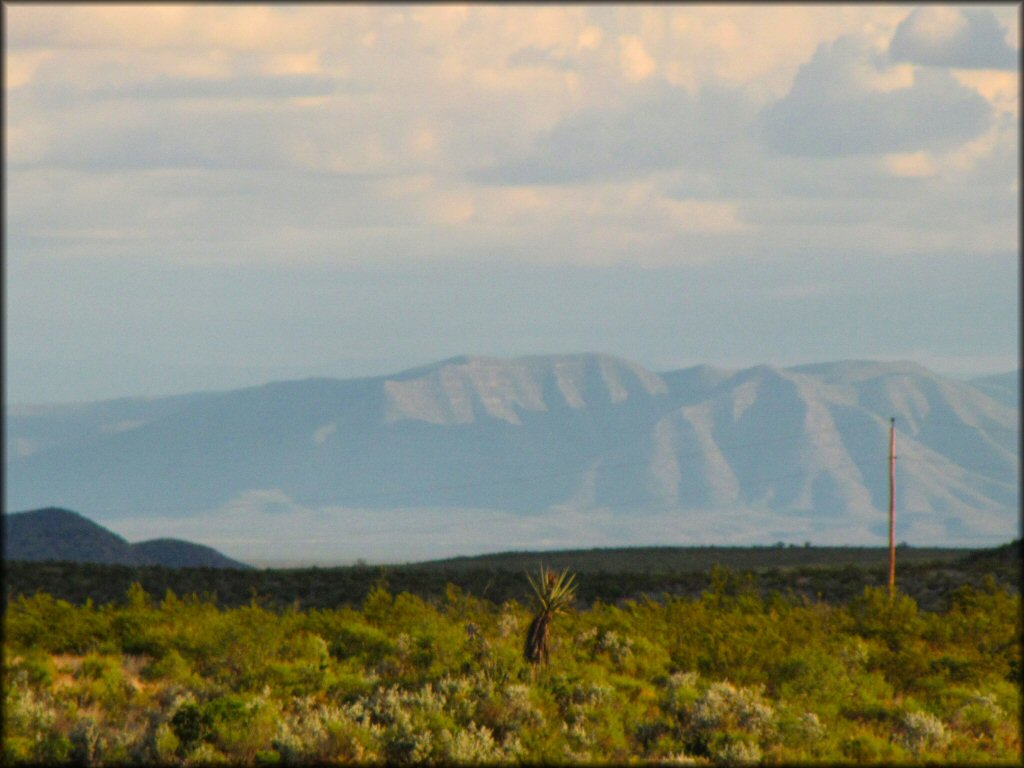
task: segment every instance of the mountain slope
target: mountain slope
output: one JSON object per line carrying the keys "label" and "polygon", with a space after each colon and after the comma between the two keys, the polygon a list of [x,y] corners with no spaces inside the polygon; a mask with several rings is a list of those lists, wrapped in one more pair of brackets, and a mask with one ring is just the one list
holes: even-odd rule
{"label": "mountain slope", "polygon": [[176,568],[193,568],[197,567],[214,568],[246,569],[250,566],[231,559],[211,547],[177,539],[163,538],[130,544],[133,560],[141,565],[157,565]]}
{"label": "mountain slope", "polygon": [[993,398],[1012,407],[1018,407],[1020,403],[1020,392],[1021,370],[972,379],[970,383],[976,388]]}
{"label": "mountain slope", "polygon": [[249,566],[231,559],[209,547],[175,539],[163,539],[130,544],[123,538],[77,513],[59,508],[47,508],[32,511],[4,514],[4,560],[9,561],[60,561],[130,565],[160,565],[172,567],[247,568]]}
{"label": "mountain slope", "polygon": [[466,356],[383,377],[348,380],[316,379],[275,383],[236,391],[23,412],[8,424],[7,443],[34,443],[34,451],[7,455],[7,507],[57,504],[86,510],[95,518],[130,526],[157,519],[186,531],[217,518],[219,540],[237,539],[240,526],[294,552],[346,550],[365,557],[364,547],[472,540],[482,547],[502,546],[515,536],[527,543],[660,543],[667,534],[676,542],[795,540],[877,543],[887,532],[889,417],[897,418],[897,505],[904,534],[918,544],[996,544],[1015,536],[1019,495],[1019,411],[1015,405],[967,382],[944,378],[912,363],[845,361],[780,369],[766,365],[733,372],[704,366],[657,374],[629,361],[603,355],[585,354],[498,359]]}
{"label": "mountain slope", "polygon": [[76,513],[58,508],[46,508],[29,512],[4,514],[4,560],[13,560],[91,562],[128,564],[133,562],[129,543],[119,536]]}

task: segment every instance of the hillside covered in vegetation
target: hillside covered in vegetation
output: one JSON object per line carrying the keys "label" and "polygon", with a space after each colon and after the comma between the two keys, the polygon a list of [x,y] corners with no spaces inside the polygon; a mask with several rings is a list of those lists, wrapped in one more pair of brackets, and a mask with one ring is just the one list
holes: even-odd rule
{"label": "hillside covered in vegetation", "polygon": [[[667,595],[697,597],[709,587],[715,566],[748,575],[763,598],[775,591],[814,600],[847,601],[859,595],[865,587],[886,585],[888,550],[882,547],[671,547],[574,550],[550,552],[511,552],[404,565],[244,570],[105,565],[61,562],[34,563],[6,562],[6,592],[9,599],[42,591],[75,604],[117,602],[136,581],[150,594],[162,595],[169,589],[180,595],[194,593],[213,597],[223,607],[241,607],[256,597],[262,606],[279,609],[295,606],[324,609],[359,605],[383,577],[394,592],[407,592],[427,600],[443,598],[450,583],[471,595],[497,602],[528,599],[529,589],[524,574],[545,565],[558,569],[567,568],[581,575],[576,601],[581,605]],[[899,588],[927,610],[945,609],[954,590],[965,585],[979,586],[988,574],[1013,591],[1020,585],[1020,540],[1001,547],[975,550],[897,547],[897,580]]]}
{"label": "hillside covered in vegetation", "polygon": [[[716,568],[697,595],[663,595],[656,599],[580,600],[551,619],[549,663],[526,661],[527,633],[537,612],[524,577],[522,599],[478,597],[450,582],[441,594],[424,598],[396,586],[397,569],[377,579],[357,603],[324,608],[270,607],[254,592],[248,603],[230,608],[207,596],[151,593],[136,583],[113,602],[75,605],[44,592],[10,598],[5,611],[4,762],[193,763],[385,762],[552,763],[695,762],[699,764],[826,762],[924,762],[1020,764],[1020,595],[989,574],[949,592],[942,608],[926,612],[907,594],[864,585],[849,599],[833,602],[765,589],[758,576]],[[578,575],[581,595],[595,574]]]}

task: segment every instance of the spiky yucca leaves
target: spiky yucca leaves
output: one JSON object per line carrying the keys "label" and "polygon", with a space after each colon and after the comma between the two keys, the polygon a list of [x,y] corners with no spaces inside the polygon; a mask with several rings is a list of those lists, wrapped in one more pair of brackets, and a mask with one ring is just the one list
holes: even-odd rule
{"label": "spiky yucca leaves", "polygon": [[528,573],[527,576],[539,605],[538,613],[531,622],[527,635],[524,653],[526,660],[533,664],[541,662],[547,664],[549,660],[549,650],[550,624],[555,614],[564,610],[572,601],[575,595],[576,586],[573,582],[576,574],[569,574],[567,568],[557,575],[541,565],[539,578],[536,582]]}

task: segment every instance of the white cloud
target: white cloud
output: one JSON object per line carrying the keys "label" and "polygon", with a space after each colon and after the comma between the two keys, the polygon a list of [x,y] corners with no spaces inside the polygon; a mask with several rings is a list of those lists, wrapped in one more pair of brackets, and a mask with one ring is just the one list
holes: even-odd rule
{"label": "white cloud", "polygon": [[620,43],[621,48],[620,57],[621,66],[626,79],[634,82],[644,80],[654,74],[657,69],[657,65],[645,48],[643,42],[639,37],[630,35],[621,38]]}
{"label": "white cloud", "polygon": [[1020,77],[1019,72],[1003,72],[988,70],[955,70],[951,73],[960,83],[977,91],[989,101],[997,112],[1010,115],[1015,119],[1019,119],[1019,112],[1020,106],[1019,99]]}
{"label": "white cloud", "polygon": [[52,58],[54,54],[52,50],[31,50],[27,51],[5,51],[4,67],[5,71],[5,90],[9,91],[24,86],[32,80],[40,66]]}
{"label": "white cloud", "polygon": [[315,445],[321,446],[337,431],[337,427],[336,423],[332,422],[317,428],[313,433],[312,440]]}
{"label": "white cloud", "polygon": [[886,155],[883,159],[887,169],[893,176],[908,178],[926,178],[935,175],[938,171],[938,166],[934,158],[927,152],[920,151],[918,152]]}
{"label": "white cloud", "polygon": [[963,86],[947,72],[939,70],[917,70],[908,86],[903,72],[898,72],[894,83],[886,77],[888,67],[877,51],[861,37],[845,36],[830,43],[822,44],[808,63],[801,68],[789,93],[763,112],[764,136],[769,146],[779,152],[794,155],[838,155],[892,153],[951,148],[978,136],[991,124],[992,111],[989,103],[975,91]]}
{"label": "white cloud", "polygon": [[[410,264],[571,265],[575,268],[708,268],[718,263],[771,272],[782,258],[846,259],[854,245],[869,259],[963,249],[971,255],[1015,252],[1019,244],[1019,74],[1012,69],[977,69],[981,52],[1016,48],[1015,8],[967,10],[880,5],[476,6],[61,6],[16,4],[6,9],[7,260],[41,272],[44,263],[219,264],[288,270],[386,262],[399,272]],[[568,302],[550,300],[524,335],[533,345],[564,337],[549,325]],[[357,343],[375,351],[396,345],[398,319],[385,337],[368,320]],[[598,348],[614,329],[591,318],[571,339]],[[804,296],[805,286],[832,282],[788,273],[778,295]],[[637,324],[632,331],[681,345],[680,334]],[[467,337],[454,318],[445,341],[456,355]],[[35,303],[52,307],[57,298],[40,286]],[[457,292],[438,302],[440,315],[459,301]],[[26,330],[21,349],[43,349]],[[899,37],[916,41],[900,61]],[[425,308],[415,330],[426,338]],[[837,260],[854,276],[858,265]]]}
{"label": "white cloud", "polygon": [[710,87],[694,94],[685,89],[661,84],[654,84],[639,90],[632,98],[610,108],[581,110],[538,135],[532,145],[517,156],[509,151],[498,163],[475,174],[481,180],[496,183],[558,183],[625,178],[642,178],[656,171],[694,165],[701,167],[718,162],[727,152],[734,152],[747,140],[754,107],[743,92],[734,89]]}
{"label": "white cloud", "polygon": [[940,45],[951,42],[968,30],[968,20],[959,9],[946,6],[930,6],[914,10],[900,26],[897,30],[897,36],[905,34],[925,45]]}
{"label": "white cloud", "polygon": [[600,28],[595,26],[587,26],[578,34],[576,44],[577,50],[582,51],[586,51],[593,50],[599,47],[603,38],[603,34]]}
{"label": "white cloud", "polygon": [[1019,53],[1013,50],[1007,42],[1007,30],[1001,26],[990,8],[961,8],[939,5],[928,5],[912,11],[897,27],[889,51],[894,60],[908,61],[927,66],[1010,70],[1019,68]]}

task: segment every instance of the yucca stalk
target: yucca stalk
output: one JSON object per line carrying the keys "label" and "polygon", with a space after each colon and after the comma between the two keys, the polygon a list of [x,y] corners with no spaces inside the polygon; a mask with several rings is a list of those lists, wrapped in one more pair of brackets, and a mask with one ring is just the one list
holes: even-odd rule
{"label": "yucca stalk", "polygon": [[538,611],[531,623],[527,635],[524,653],[526,660],[535,665],[541,662],[545,664],[549,663],[549,642],[551,621],[556,614],[563,611],[572,601],[575,595],[576,586],[573,582],[576,574],[569,574],[567,568],[557,575],[541,565],[539,578],[536,582],[528,573],[527,577],[538,601]]}

